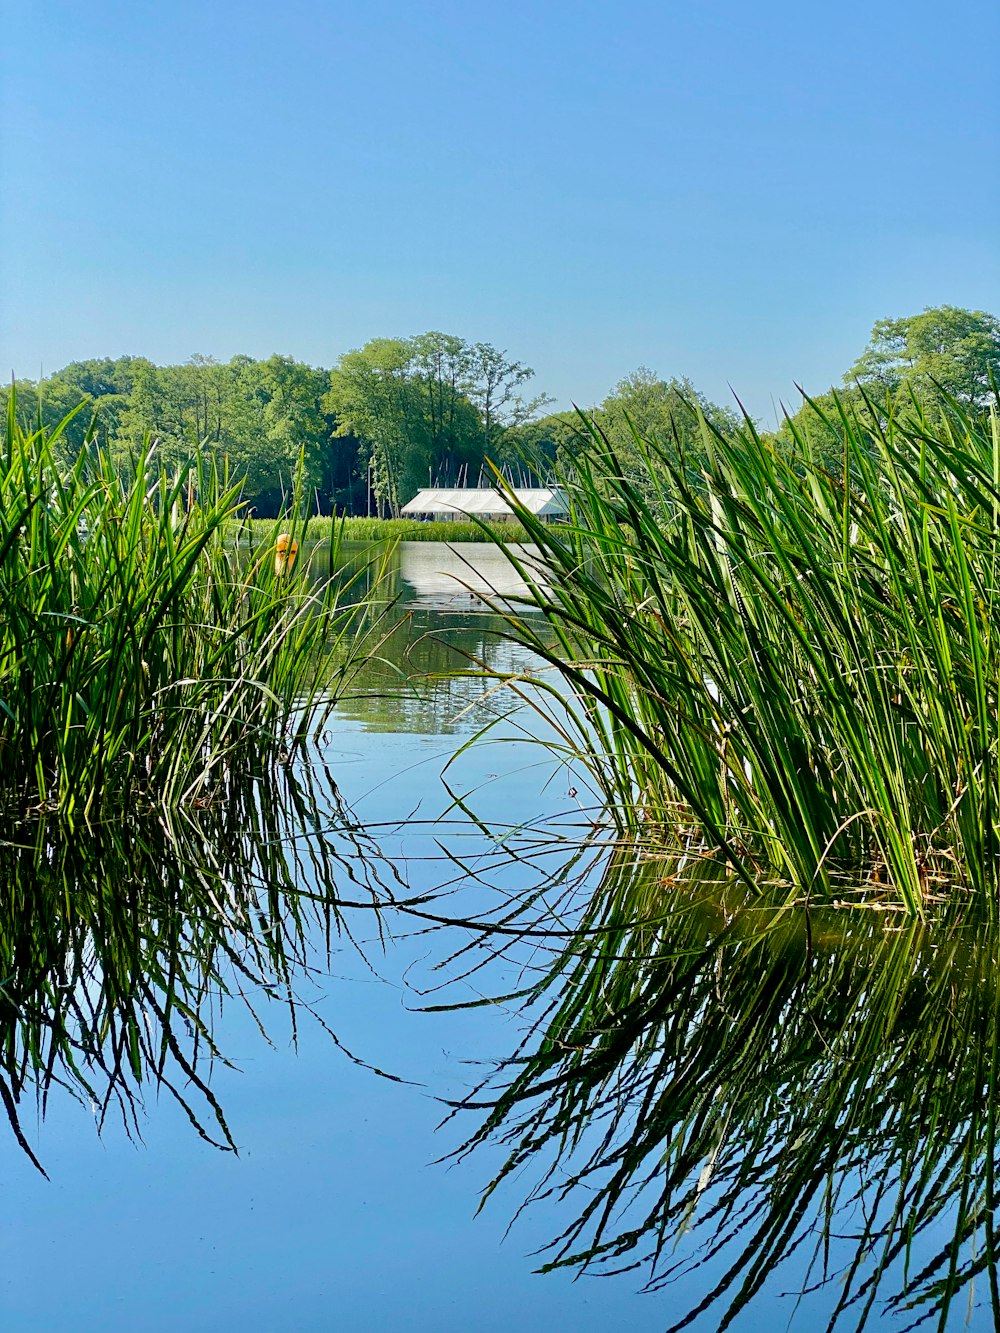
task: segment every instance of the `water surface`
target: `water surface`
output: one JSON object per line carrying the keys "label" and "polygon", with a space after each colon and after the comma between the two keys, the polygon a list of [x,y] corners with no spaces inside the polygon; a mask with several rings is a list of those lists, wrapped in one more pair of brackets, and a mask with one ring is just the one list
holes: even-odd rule
{"label": "water surface", "polygon": [[[5,1161],[0,1312],[13,1330],[320,1330],[667,1329],[719,1290],[694,1327],[715,1330],[732,1306],[737,1329],[810,1328],[839,1314],[841,1326],[904,1328],[958,1287],[947,1327],[992,1328],[997,993],[994,937],[957,921],[930,929],[845,910],[773,915],[739,894],[717,870],[580,846],[594,834],[582,775],[538,746],[545,724],[480,673],[494,670],[527,687],[538,663],[507,639],[474,590],[519,591],[499,551],[414,543],[395,552],[388,591],[396,624],[340,709],[307,774],[235,774],[229,803],[171,831],[129,822],[79,847],[48,831],[7,850],[5,877],[36,923],[29,967],[20,952],[5,961],[8,1028],[35,1051],[68,1050],[78,1065],[46,1055],[24,1079],[48,1090],[44,1119],[22,1099],[21,1130],[50,1178],[45,1181],[10,1136]],[[103,1028],[137,1033],[119,1066],[95,1064],[84,1021],[65,1020],[67,992],[100,999],[96,975],[112,970],[119,980]],[[88,981],[79,979],[99,925],[117,941]],[[164,1003],[172,956],[189,979],[175,1009]],[[589,911],[593,933],[573,942],[565,933]],[[174,1085],[158,1091],[143,1050]],[[904,1283],[915,1307],[887,1304]],[[501,1182],[477,1217],[478,1198],[494,1178]],[[472,1155],[439,1161],[480,1135]],[[129,990],[136,977],[158,979],[149,993]],[[448,1102],[476,1102],[449,1118]]]}

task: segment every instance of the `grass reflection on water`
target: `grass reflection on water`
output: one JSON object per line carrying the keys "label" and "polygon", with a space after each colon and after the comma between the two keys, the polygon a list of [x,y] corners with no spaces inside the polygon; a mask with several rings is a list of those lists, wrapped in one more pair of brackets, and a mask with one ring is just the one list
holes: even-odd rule
{"label": "grass reflection on water", "polygon": [[519,1050],[463,1104],[485,1116],[465,1149],[499,1138],[509,1154],[491,1188],[534,1171],[530,1200],[557,1202],[565,1223],[546,1253],[544,1266],[607,1274],[636,1269],[650,1291],[673,1291],[674,1330],[705,1314],[707,1327],[724,1328],[743,1311],[785,1288],[804,1293],[802,1315],[856,1327],[889,1313],[908,1314],[900,1328],[931,1318],[941,1328],[965,1315],[964,1297],[986,1303],[1000,1325],[994,1228],[998,1038],[996,934],[957,918],[924,925],[867,910],[770,910],[752,901],[713,862],[697,861],[685,868],[621,848],[611,859],[579,934],[555,959],[525,1001],[534,1021]]}
{"label": "grass reflection on water", "polygon": [[[129,1134],[138,1134],[145,1094],[165,1092],[178,1101],[197,1132],[221,1149],[236,1149],[223,1109],[211,1088],[212,1064],[226,1059],[216,1037],[217,1022],[228,1004],[245,1004],[265,1034],[266,1005],[279,1000],[294,1029],[304,1005],[295,989],[302,978],[325,961],[348,927],[340,904],[346,893],[356,910],[374,913],[387,891],[379,881],[379,861],[373,843],[351,825],[328,777],[269,763],[254,774],[229,778],[212,803],[201,809],[123,814],[120,821],[89,828],[69,827],[55,819],[7,827],[0,842],[0,873],[7,890],[0,898],[0,1094],[18,1143],[42,1169],[22,1130],[21,1104],[34,1093],[43,1114],[51,1091],[59,1086],[92,1106],[100,1129],[110,1111],[118,1112]],[[338,845],[323,830],[335,829]]]}
{"label": "grass reflection on water", "polygon": [[[747,896],[716,862],[653,857],[625,847],[609,857],[601,885],[589,881],[578,899],[524,896],[530,927],[530,971],[516,996],[529,1030],[518,1050],[461,1105],[483,1117],[467,1149],[500,1140],[510,1155],[490,1190],[537,1173],[532,1199],[558,1206],[565,1220],[544,1265],[600,1274],[637,1269],[650,1289],[697,1294],[671,1326],[721,1327],[773,1298],[782,1283],[801,1294],[803,1315],[858,1327],[892,1313],[903,1326],[931,1320],[941,1329],[978,1304],[1000,1326],[994,1231],[997,1079],[997,928],[981,919],[990,912],[959,902],[922,923],[877,908],[796,907]],[[509,960],[515,911],[479,941]],[[536,949],[546,922],[573,923],[578,933],[567,942],[554,932],[541,959]]]}
{"label": "grass reflection on water", "polygon": [[[450,825],[440,832],[451,858],[390,865],[384,854],[394,831],[358,828],[328,773],[276,767],[230,784],[217,802],[165,823],[147,816],[66,839],[54,822],[7,830],[0,854],[6,885],[0,924],[0,1092],[18,1134],[24,1101],[62,1086],[137,1132],[148,1093],[163,1090],[179,1099],[199,1133],[228,1150],[234,1139],[213,1089],[213,1067],[226,1059],[222,1013],[232,1004],[249,1006],[267,1032],[275,1012],[296,1028],[303,981],[330,968],[330,953],[355,930],[376,941],[419,931],[433,996],[414,995],[414,1006],[465,1005],[464,991],[440,987],[445,974],[493,991],[517,1012],[523,1038],[455,1108],[460,1126],[473,1123],[465,1151],[500,1143],[506,1152],[496,1198],[518,1191],[545,1203],[554,1238],[544,1265],[600,1274],[622,1271],[671,1297],[667,1320],[715,1328],[772,1306],[777,1290],[805,1290],[800,1315],[855,1326],[901,1311],[900,1328],[925,1317],[940,1326],[961,1321],[969,1295],[999,1323],[994,1234],[997,1066],[997,931],[953,916],[922,924],[875,911],[772,909],[747,899],[711,860],[680,865],[628,847],[609,852],[545,827],[502,830],[498,810],[472,802],[496,838],[465,843]],[[367,731],[473,731],[482,681],[455,678],[444,692],[422,689],[415,677],[455,668],[456,648],[497,666],[492,622],[464,615],[445,641],[425,633],[417,606],[357,684],[364,695],[349,706]]]}

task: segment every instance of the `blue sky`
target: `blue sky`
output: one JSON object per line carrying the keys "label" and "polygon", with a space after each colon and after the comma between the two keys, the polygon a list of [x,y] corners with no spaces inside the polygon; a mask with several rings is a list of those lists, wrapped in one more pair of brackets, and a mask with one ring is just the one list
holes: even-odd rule
{"label": "blue sky", "polygon": [[726,400],[730,383],[754,413],[770,419],[773,401],[835,382],[863,347],[874,320],[945,302],[1000,312],[1000,9],[993,0],[817,5],[729,0],[463,3],[394,0],[146,5],[13,0],[5,23],[0,161],[0,369],[32,377],[80,357],[137,353],[161,362],[279,351],[323,366],[372,337],[438,329],[497,344],[536,368],[538,385],[563,405],[596,403],[622,375],[643,363],[665,376],[687,374],[712,398]]}

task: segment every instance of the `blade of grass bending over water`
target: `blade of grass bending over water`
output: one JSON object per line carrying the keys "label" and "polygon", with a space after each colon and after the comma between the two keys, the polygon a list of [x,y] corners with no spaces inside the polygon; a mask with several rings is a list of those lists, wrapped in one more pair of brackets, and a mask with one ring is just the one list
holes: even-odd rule
{"label": "blade of grass bending over water", "polygon": [[701,471],[681,465],[669,443],[636,437],[628,469],[593,423],[585,421],[572,472],[562,479],[571,503],[570,521],[549,525],[528,512],[508,487],[507,499],[540,554],[529,560],[508,548],[508,557],[529,586],[528,603],[544,612],[556,639],[534,632],[529,618],[508,613],[509,630],[565,676],[581,751],[620,825],[716,851],[749,884],[761,876],[785,880],[790,897],[831,898],[848,885],[878,898],[889,889],[915,915],[945,884],[996,912],[998,889],[998,645],[997,562],[1000,555],[1000,445],[996,415],[975,417],[946,399],[933,427],[913,403],[863,400],[860,410],[840,409],[844,467],[835,476],[814,462],[807,442],[790,426],[790,447],[760,436],[749,420],[729,437],[705,424]]}

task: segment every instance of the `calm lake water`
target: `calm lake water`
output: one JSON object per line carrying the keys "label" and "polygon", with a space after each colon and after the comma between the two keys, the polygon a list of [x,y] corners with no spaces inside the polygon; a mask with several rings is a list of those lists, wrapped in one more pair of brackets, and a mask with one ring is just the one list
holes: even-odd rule
{"label": "calm lake water", "polygon": [[[993,1159],[993,1136],[981,1113],[997,1078],[995,952],[960,931],[947,935],[817,913],[806,928],[755,918],[718,891],[693,913],[677,907],[646,941],[651,967],[624,996],[615,981],[622,954],[580,951],[577,987],[597,978],[616,1022],[596,1046],[621,1041],[577,1101],[546,1107],[546,1083],[565,1073],[558,1060],[541,1067],[533,1100],[539,1155],[492,1137],[467,1157],[447,1160],[480,1126],[485,1111],[448,1112],[525,1039],[528,1020],[519,1002],[476,1004],[530,985],[561,947],[552,941],[477,936],[437,919],[466,917],[547,888],[554,903],[572,879],[613,892],[617,873],[669,881],[669,868],[576,859],[590,822],[585,776],[537,744],[553,733],[507,689],[489,691],[481,678],[438,675],[480,665],[529,679],[541,664],[500,636],[502,625],[460,582],[515,597],[519,587],[500,551],[407,542],[393,556],[394,629],[357,680],[315,755],[318,798],[301,828],[301,883],[322,877],[307,849],[325,828],[344,897],[360,903],[371,884],[413,906],[377,916],[362,906],[344,913],[348,929],[296,971],[297,1049],[288,1005],[253,992],[256,1014],[228,1000],[215,1015],[211,1091],[222,1107],[239,1155],[203,1142],[174,1098],[149,1089],[131,1137],[113,1112],[97,1134],[98,1107],[53,1089],[44,1117],[24,1115],[25,1134],[49,1176],[45,1181],[10,1137],[2,1183],[0,1310],[3,1329],[276,1333],[390,1330],[664,1330],[699,1304],[765,1222],[774,1229],[772,1259],[733,1327],[749,1330],[826,1325],[854,1256],[868,1273],[881,1255],[878,1226],[908,1191],[917,1212],[909,1268],[917,1274],[955,1235],[945,1172],[974,1194]],[[607,1211],[607,1250],[578,1281],[574,1268],[538,1275],[539,1251],[583,1215],[590,1199]],[[993,1328],[988,1264],[947,1325]],[[876,1303],[868,1327],[906,1328],[923,1310],[891,1311]],[[832,1248],[831,1279],[799,1305],[793,1293],[821,1281],[816,1249]],[[481,1194],[514,1153],[517,1167],[476,1214]],[[781,1195],[791,1202],[783,1225],[760,1202]],[[693,1327],[717,1329],[724,1306],[705,1312]],[[807,1216],[837,1216],[827,1237]],[[672,1171],[672,1198],[656,1183]],[[540,1196],[509,1225],[530,1192]],[[570,1248],[587,1249],[586,1225]],[[804,1216],[806,1241],[790,1243]]]}

